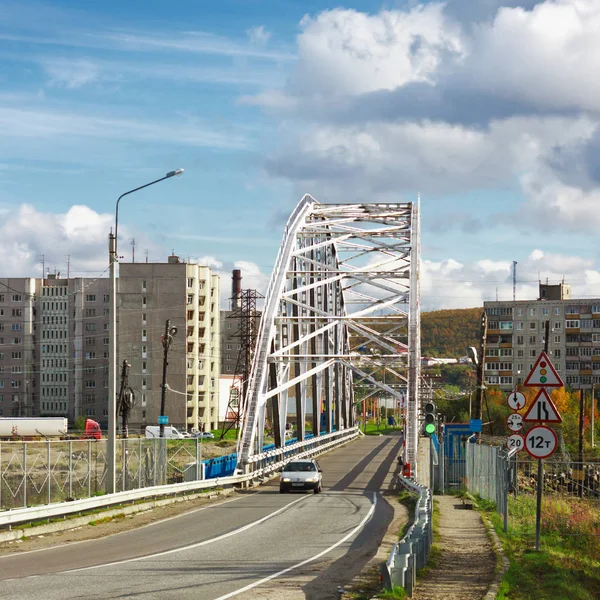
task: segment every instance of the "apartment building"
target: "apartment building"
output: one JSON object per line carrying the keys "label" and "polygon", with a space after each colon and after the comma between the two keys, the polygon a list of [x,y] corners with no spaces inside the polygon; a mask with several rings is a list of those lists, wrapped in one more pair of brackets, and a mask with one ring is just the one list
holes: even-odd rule
{"label": "apartment building", "polygon": [[0,416],[29,416],[37,403],[36,386],[38,382],[38,375],[35,365],[36,343],[35,330],[37,281],[33,278],[1,278],[0,283]]}
{"label": "apartment building", "polygon": [[130,419],[130,426],[134,429],[157,423],[161,405],[163,350],[162,340],[167,319],[178,330],[169,349],[168,360],[166,406],[165,413],[169,418],[169,423],[185,430],[208,430],[217,428],[219,420],[220,330],[219,309],[219,278],[209,267],[184,263],[174,254],[164,263],[121,263],[119,275],[119,334],[118,338],[119,366],[125,359],[131,364],[129,382],[135,393],[136,400]]}
{"label": "apartment building", "polygon": [[511,390],[518,384],[522,384],[535,363],[540,352],[544,350],[546,321],[550,321],[550,333],[548,347],[550,359],[566,385],[574,389],[591,389],[593,384],[600,384],[600,299],[571,299],[571,287],[563,282],[557,285],[539,283],[539,299],[524,301],[499,301],[485,302],[484,306],[488,319],[488,331],[484,373],[486,385],[497,385],[502,389]]}
{"label": "apartment building", "polygon": [[[0,416],[65,416],[73,420],[76,416],[83,415],[107,419],[107,381],[108,355],[107,348],[102,351],[98,332],[108,333],[108,281],[104,279],[90,280],[77,278],[61,279],[59,274],[50,274],[45,278],[12,278],[0,280],[4,293],[0,293]],[[98,304],[105,303],[105,309],[86,308]]]}

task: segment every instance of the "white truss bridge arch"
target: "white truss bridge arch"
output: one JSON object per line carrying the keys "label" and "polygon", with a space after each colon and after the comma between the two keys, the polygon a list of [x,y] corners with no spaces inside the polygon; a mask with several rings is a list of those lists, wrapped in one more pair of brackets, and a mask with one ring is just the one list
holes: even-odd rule
{"label": "white truss bridge arch", "polygon": [[266,296],[252,369],[241,411],[242,424],[238,441],[238,470],[248,470],[254,456],[263,451],[265,424],[272,427],[276,448],[285,445],[285,427],[291,413],[295,415],[298,443],[310,437],[356,427],[356,404],[372,396],[384,396],[406,404],[405,460],[416,466],[420,343],[419,292],[419,203],[322,204],[307,194],[295,208],[287,223]]}

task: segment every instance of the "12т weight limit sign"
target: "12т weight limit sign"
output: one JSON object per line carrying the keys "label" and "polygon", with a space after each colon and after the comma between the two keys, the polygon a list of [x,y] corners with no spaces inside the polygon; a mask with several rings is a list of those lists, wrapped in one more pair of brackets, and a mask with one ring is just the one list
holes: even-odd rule
{"label": "12\u0442 weight limit sign", "polygon": [[554,431],[548,427],[544,426],[535,426],[527,434],[525,438],[525,450],[534,458],[542,459],[546,458],[554,453],[558,444],[558,439]]}

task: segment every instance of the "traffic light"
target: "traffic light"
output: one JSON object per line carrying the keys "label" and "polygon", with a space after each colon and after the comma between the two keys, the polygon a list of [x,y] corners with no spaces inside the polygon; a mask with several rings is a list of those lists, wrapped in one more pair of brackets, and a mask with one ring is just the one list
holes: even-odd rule
{"label": "traffic light", "polygon": [[427,401],[424,406],[424,430],[426,435],[433,435],[436,431],[436,408],[434,403],[430,401]]}

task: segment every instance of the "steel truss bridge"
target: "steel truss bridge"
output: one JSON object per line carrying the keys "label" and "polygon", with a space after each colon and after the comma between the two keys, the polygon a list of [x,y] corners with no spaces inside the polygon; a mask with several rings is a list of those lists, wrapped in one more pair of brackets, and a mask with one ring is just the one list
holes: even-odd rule
{"label": "steel truss bridge", "polygon": [[[295,415],[298,444],[310,443],[310,438],[356,427],[356,405],[367,398],[382,395],[406,401],[405,461],[416,467],[420,363],[419,261],[420,249],[419,202],[399,203],[323,204],[306,194],[295,208],[287,223],[266,296],[253,363],[241,408],[241,425],[237,450],[237,472],[249,472],[263,454],[265,424],[273,428],[276,449],[285,445],[285,428],[290,415]],[[307,432],[307,421],[313,431]]]}

